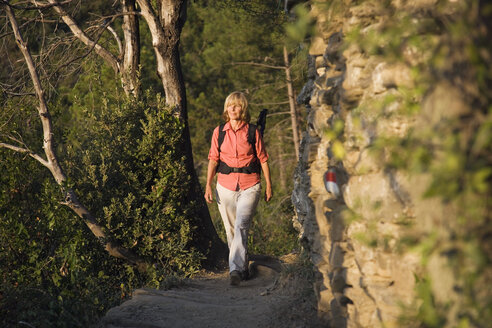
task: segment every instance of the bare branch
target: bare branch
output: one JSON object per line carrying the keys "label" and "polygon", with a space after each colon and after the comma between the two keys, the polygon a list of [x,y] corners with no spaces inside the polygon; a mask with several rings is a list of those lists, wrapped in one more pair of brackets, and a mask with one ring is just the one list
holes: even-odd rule
{"label": "bare branch", "polygon": [[[21,6],[13,4],[10,4],[8,1],[4,0],[0,0],[0,4],[3,4],[15,9],[24,10],[36,10],[52,8],[52,7],[56,5],[53,4],[37,4],[36,2],[34,6]],[[67,0],[60,2],[59,5],[64,5],[72,2],[74,0]]]}
{"label": "bare branch", "polygon": [[118,46],[119,54],[122,54],[123,52],[123,46],[121,40],[116,32],[111,26],[107,26],[108,31],[110,31],[113,36],[114,37],[116,41]]}
{"label": "bare branch", "polygon": [[[39,13],[41,17],[42,22],[42,26],[43,36],[41,39],[42,41],[40,47],[40,51],[39,51],[41,58],[44,51],[46,37],[46,33],[44,20],[44,16],[42,10],[38,10]],[[37,1],[35,0],[33,0],[36,5],[37,5]],[[42,65],[41,67],[43,67]]]}
{"label": "bare branch", "polygon": [[3,135],[2,133],[2,136],[4,136],[11,140],[16,142],[17,143],[22,145],[26,148],[28,148],[23,141],[20,140],[12,136],[8,135]]}
{"label": "bare branch", "polygon": [[281,115],[285,115],[290,114],[290,110],[289,112],[277,112],[269,114],[268,115],[269,117],[274,116]]}
{"label": "bare branch", "polygon": [[0,143],[0,147],[9,149],[17,152],[24,153],[29,153],[30,151],[28,149],[4,143]]}
{"label": "bare branch", "polygon": [[[109,27],[109,24],[113,21],[107,21],[105,25],[101,27],[101,29],[99,33],[92,43],[92,45],[86,52],[79,56],[77,56],[67,62],[66,62],[58,67],[51,75],[53,75],[57,73],[62,69],[70,65],[75,62],[88,56],[98,45],[97,43],[98,43],[105,29]],[[113,70],[114,68],[116,73],[120,73],[120,67],[118,59],[111,54],[114,58],[116,62],[116,69],[113,65]],[[75,38],[79,38],[76,36],[75,34]]]}
{"label": "bare branch", "polygon": [[14,115],[13,112],[8,119],[5,119],[3,123],[0,127],[0,131],[3,127],[7,126],[7,124],[9,124],[11,120]]}
{"label": "bare branch", "polygon": [[[70,29],[73,35],[89,48],[86,53],[63,64],[57,71],[90,54],[93,50],[108,64],[112,67],[115,72],[120,77],[124,91],[128,95],[132,94],[138,96],[138,85],[137,81],[138,77],[137,71],[139,66],[139,52],[138,19],[135,17],[141,13],[135,11],[134,0],[122,0],[123,12],[117,14],[105,16],[101,16],[92,23],[95,24],[84,31],[75,21],[59,4],[56,0],[46,0],[54,5],[54,9]],[[100,38],[106,29],[111,33],[118,46],[118,56],[112,53],[99,43]],[[123,30],[125,39],[124,44],[116,32],[110,25],[116,18],[124,16]],[[99,34],[94,38],[89,37],[89,32],[100,28]]]}
{"label": "bare branch", "polygon": [[260,63],[252,62],[232,62],[228,65],[246,65],[262,67],[266,68],[279,69],[284,70],[287,68],[284,66],[280,66],[264,64]]}
{"label": "bare branch", "polygon": [[141,15],[141,13],[137,11],[131,10],[127,10],[122,12],[109,15],[93,15],[99,18],[95,21],[100,21],[102,22],[110,20],[114,21],[114,19],[120,17],[133,16],[137,16]]}
{"label": "bare branch", "polygon": [[6,148],[20,153],[26,153],[30,156],[35,159],[39,162],[44,166],[48,168],[50,167],[50,163],[48,162],[39,155],[26,148],[24,148],[4,143],[0,143],[0,147],[2,148]]}
{"label": "bare branch", "polygon": [[258,106],[275,105],[280,105],[289,104],[289,101],[285,101],[281,102],[277,102],[263,103],[252,103],[252,102],[249,104]]}
{"label": "bare branch", "polygon": [[12,92],[8,90],[3,89],[2,91],[6,94],[7,94],[14,97],[34,96],[36,96],[36,94],[32,92],[18,93],[20,92]]}
{"label": "bare branch", "polygon": [[[39,19],[37,18],[38,17],[29,19],[19,26],[19,29],[21,29],[33,22],[35,22]],[[3,37],[12,35],[13,33],[12,31],[8,31],[0,35],[0,38],[4,38]],[[2,4],[2,0],[0,0],[0,4]]]}
{"label": "bare branch", "polygon": [[5,38],[3,37],[9,36],[13,34],[14,33],[10,31],[2,34],[0,34],[0,39]]}
{"label": "bare branch", "polygon": [[[92,49],[94,49],[98,55],[102,57],[114,70],[117,74],[119,71],[119,63],[117,59],[113,54],[93,40],[85,33],[75,21],[61,6],[56,0],[48,0],[53,6],[56,12],[60,15],[62,19],[72,32],[79,40]],[[104,29],[115,19],[114,17],[105,23]]]}
{"label": "bare branch", "polygon": [[26,43],[21,36],[19,28],[13,12],[9,6],[5,6],[6,12],[13,30],[18,47],[23,55],[29,71],[39,103],[38,112],[42,122],[43,132],[43,146],[47,158],[48,166],[58,184],[63,184],[66,178],[58,162],[54,152],[53,137],[51,121],[50,116],[45,98],[43,89],[31,55],[27,47]]}

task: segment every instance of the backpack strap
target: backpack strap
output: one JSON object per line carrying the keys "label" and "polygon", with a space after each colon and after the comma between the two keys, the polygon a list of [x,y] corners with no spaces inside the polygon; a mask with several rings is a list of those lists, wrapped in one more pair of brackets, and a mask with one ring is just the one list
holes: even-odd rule
{"label": "backpack strap", "polygon": [[[248,134],[247,138],[248,142],[253,147],[253,151],[256,157],[256,133],[257,126],[253,124],[249,124],[248,130]],[[224,140],[226,132],[222,129],[224,128],[225,124],[221,124],[220,126],[219,124],[218,142],[218,146],[219,152],[220,153],[221,146]]]}
{"label": "backpack strap", "polygon": [[253,124],[249,124],[248,133],[248,142],[249,142],[253,149],[253,154],[254,152],[255,157],[257,157],[256,146],[256,134],[257,126]]}
{"label": "backpack strap", "polygon": [[219,125],[218,142],[218,149],[220,154],[220,152],[221,146],[224,140],[225,134],[227,132],[223,131],[225,124],[221,124],[222,125]]}

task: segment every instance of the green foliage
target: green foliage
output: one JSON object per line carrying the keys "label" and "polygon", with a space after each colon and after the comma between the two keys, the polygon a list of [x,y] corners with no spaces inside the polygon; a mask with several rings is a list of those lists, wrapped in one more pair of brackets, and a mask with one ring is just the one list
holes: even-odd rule
{"label": "green foliage", "polygon": [[[288,195],[283,198],[271,204],[269,203],[261,202],[257,208],[257,212],[252,223],[251,232],[249,236],[249,251],[254,254],[266,254],[276,256],[287,254],[298,248],[297,233],[292,224],[293,214],[293,206]],[[279,197],[277,194],[275,197]]]}
{"label": "green foliage", "polygon": [[[193,239],[194,228],[189,220],[195,209],[194,204],[186,203],[186,196],[190,186],[190,181],[185,169],[180,146],[182,123],[172,115],[171,110],[165,107],[163,99],[148,92],[142,100],[129,102],[110,96],[101,95],[102,103],[99,109],[89,108],[81,101],[75,99],[71,109],[77,119],[71,123],[75,126],[92,128],[77,134],[87,137],[78,139],[84,145],[79,149],[74,148],[71,143],[67,145],[64,158],[67,175],[77,181],[76,190],[82,202],[90,204],[94,215],[100,219],[102,224],[128,248],[133,249],[152,263],[160,262],[165,270],[184,274],[193,273],[197,268],[200,257],[190,245]],[[89,145],[98,151],[89,151]],[[83,163],[82,167],[77,163]]]}
{"label": "green foliage", "polygon": [[[0,272],[2,279],[1,318],[6,326],[22,321],[41,327],[84,327],[94,321],[111,306],[128,296],[133,289],[141,286],[164,287],[170,284],[166,276],[191,275],[199,269],[202,256],[193,245],[195,237],[193,222],[196,207],[186,199],[190,181],[184,166],[179,142],[183,126],[160,97],[149,92],[139,101],[128,101],[115,86],[113,93],[104,79],[105,73],[96,66],[76,84],[72,92],[60,97],[57,105],[51,106],[60,163],[70,179],[68,183],[76,192],[80,200],[109,232],[114,237],[125,246],[155,265],[146,272],[139,272],[132,266],[109,256],[79,217],[61,204],[61,192],[48,171],[30,158],[2,150],[2,186],[6,187],[0,199],[1,227]],[[26,144],[35,144],[41,133],[37,125],[35,133],[27,133]],[[19,114],[14,124],[21,125],[24,118]]]}
{"label": "green foliage", "polygon": [[27,322],[37,327],[85,327],[98,318],[99,314],[130,290],[120,288],[118,277],[98,277],[97,272],[111,271],[111,265],[99,261],[103,252],[100,246],[88,232],[86,227],[69,211],[60,205],[57,199],[60,193],[48,171],[30,158],[2,150],[1,168],[4,173],[1,178],[2,191],[0,201],[0,292],[0,321],[2,326],[11,327],[16,326],[19,321]]}
{"label": "green foliage", "polygon": [[420,297],[422,301],[422,305],[419,308],[418,317],[425,323],[426,327],[441,327],[445,324],[444,315],[443,313],[438,313],[439,309],[436,305],[433,295],[430,279],[428,278],[422,278],[416,277],[417,283],[417,292]]}

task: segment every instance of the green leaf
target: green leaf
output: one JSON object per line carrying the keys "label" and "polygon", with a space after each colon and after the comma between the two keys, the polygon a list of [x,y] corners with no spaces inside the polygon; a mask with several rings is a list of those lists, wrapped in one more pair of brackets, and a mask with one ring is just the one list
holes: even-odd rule
{"label": "green leaf", "polygon": [[346,152],[344,147],[341,141],[337,140],[335,140],[332,145],[331,149],[335,158],[339,160],[343,160],[346,154]]}

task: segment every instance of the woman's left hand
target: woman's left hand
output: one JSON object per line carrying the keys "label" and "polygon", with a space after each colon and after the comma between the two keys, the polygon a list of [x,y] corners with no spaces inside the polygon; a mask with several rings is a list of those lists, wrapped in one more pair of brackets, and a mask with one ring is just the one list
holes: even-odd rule
{"label": "woman's left hand", "polygon": [[266,186],[265,195],[265,201],[268,202],[270,201],[273,196],[273,194],[271,186]]}
{"label": "woman's left hand", "polygon": [[265,180],[266,184],[264,185],[266,186],[265,191],[265,201],[267,202],[271,201],[270,200],[273,196],[272,186],[271,182],[269,166],[268,167],[268,162],[262,162],[261,165],[262,170]]}

